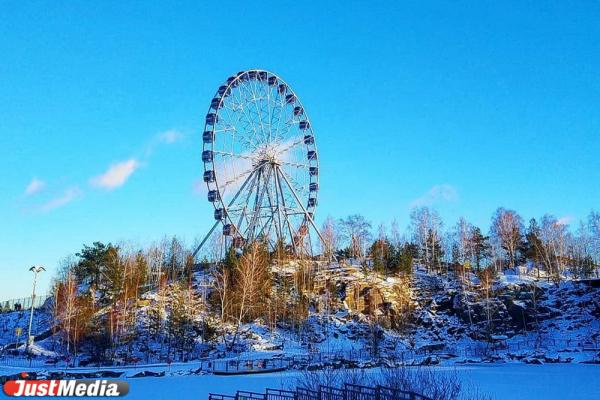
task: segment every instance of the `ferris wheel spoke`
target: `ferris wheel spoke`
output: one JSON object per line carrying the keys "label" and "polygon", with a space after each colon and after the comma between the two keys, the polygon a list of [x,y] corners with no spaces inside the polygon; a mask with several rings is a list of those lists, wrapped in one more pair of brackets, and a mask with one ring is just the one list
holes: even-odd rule
{"label": "ferris wheel spoke", "polygon": [[263,115],[262,104],[265,97],[260,93],[260,89],[257,86],[257,81],[250,81],[248,85],[253,95],[253,103],[255,107],[256,112],[259,123],[260,123],[261,133],[263,137],[263,143],[268,143],[267,133],[264,126],[263,119]]}
{"label": "ferris wheel spoke", "polygon": [[302,164],[289,162],[285,161],[279,161],[279,164],[293,167],[298,168],[303,168],[307,169],[310,168],[310,165],[306,164]]}
{"label": "ferris wheel spoke", "polygon": [[229,106],[229,101],[223,103],[223,109],[227,115],[226,116],[229,123],[219,122],[220,124],[224,126],[225,133],[231,133],[231,145],[233,146],[236,138],[236,134],[239,136],[241,141],[247,145],[245,146],[251,148],[253,146],[250,140],[250,136],[246,134],[245,129],[242,135],[239,131],[238,133],[237,125],[240,125],[243,114],[232,110]]}
{"label": "ferris wheel spoke", "polygon": [[238,115],[238,122],[244,125],[244,135],[248,142],[254,149],[260,144],[253,140],[256,136],[256,130],[249,116],[246,112],[246,107],[247,101],[242,101],[242,95],[241,91],[235,91],[232,95],[235,101],[237,99],[239,105],[235,111]]}
{"label": "ferris wheel spoke", "polygon": [[283,125],[283,128],[279,122],[278,126],[277,133],[281,140],[284,141],[291,129],[291,127],[298,121],[294,121],[294,118],[293,111],[289,119],[284,116],[285,120],[285,121]]}
{"label": "ferris wheel spoke", "polygon": [[219,133],[223,133],[232,132],[237,130],[235,126],[229,126],[231,127],[226,127],[222,129],[215,129],[214,132],[215,134]]}
{"label": "ferris wheel spoke", "polygon": [[[276,86],[274,88],[275,92],[275,96],[273,102],[274,105],[273,112],[270,119],[270,140],[275,140],[271,137],[274,135],[277,140],[277,135],[281,118],[283,111],[284,105],[279,91]],[[277,127],[273,133],[273,126],[275,125],[274,120],[276,116],[277,122]],[[279,109],[279,113],[274,112]]]}
{"label": "ferris wheel spoke", "polygon": [[246,142],[248,147],[254,149],[258,147],[259,143],[255,139],[256,137],[254,128],[252,123],[246,115],[246,111],[243,109],[238,112],[239,119],[238,117],[238,122],[243,133],[242,138]]}
{"label": "ferris wheel spoke", "polygon": [[212,152],[214,153],[212,154],[226,156],[238,158],[248,160],[257,161],[261,161],[258,157],[250,155],[244,154],[240,154],[216,150]]}
{"label": "ferris wheel spoke", "polygon": [[277,127],[275,131],[275,140],[282,138],[279,134],[280,130],[281,121],[284,113],[285,107],[285,102],[284,104],[285,99],[284,96],[279,96],[279,90],[278,92],[278,96],[277,98],[280,112],[278,116]]}
{"label": "ferris wheel spoke", "polygon": [[[250,105],[253,104],[256,111],[258,107],[256,102],[257,98],[256,93],[253,91],[251,83],[245,84],[247,83],[243,83],[239,86],[246,91],[246,94],[250,96],[249,100],[246,96],[248,106],[247,108],[249,117],[252,122],[252,126],[256,135],[258,126],[255,126],[254,120],[251,117],[253,112]],[[266,143],[267,140],[265,134],[264,130],[262,126],[262,122],[260,112],[257,112],[257,118],[260,123],[260,132],[263,139],[262,143]],[[255,124],[258,125],[258,123]]]}
{"label": "ferris wheel spoke", "polygon": [[281,155],[285,154],[300,144],[301,144],[304,142],[304,138],[303,137],[296,140],[292,143],[283,149],[278,151],[278,153],[277,154],[281,156]]}
{"label": "ferris wheel spoke", "polygon": [[250,169],[238,175],[227,181],[221,185],[218,185],[222,196],[226,195],[226,190],[228,186],[233,184],[239,181],[243,177],[254,173],[256,169]]}
{"label": "ferris wheel spoke", "polygon": [[[269,122],[270,96],[270,91],[268,85],[260,84],[257,80],[254,86],[257,93],[259,93],[259,99],[261,100],[259,103],[260,116],[261,122],[263,126],[265,137],[265,142],[270,144],[270,135],[271,127]],[[268,130],[266,129],[268,126]]]}
{"label": "ferris wheel spoke", "polygon": [[267,119],[269,123],[269,134],[268,138],[269,142],[271,142],[272,134],[272,110],[273,112],[271,105],[271,95],[272,91],[270,86],[268,84],[265,89],[265,91],[267,95]]}
{"label": "ferris wheel spoke", "polygon": [[[286,96],[281,98],[282,109],[290,110],[289,116],[282,114],[279,119],[278,124],[277,130],[277,134],[283,142],[287,136],[290,131],[292,126],[293,126],[300,121],[296,120],[294,112],[290,111],[293,110],[293,107],[284,107],[287,102]],[[294,99],[297,99],[297,96],[288,88],[286,88],[290,91],[290,95],[294,96]],[[283,126],[281,126],[281,120],[285,120]],[[290,104],[292,104],[296,101],[295,101]]]}

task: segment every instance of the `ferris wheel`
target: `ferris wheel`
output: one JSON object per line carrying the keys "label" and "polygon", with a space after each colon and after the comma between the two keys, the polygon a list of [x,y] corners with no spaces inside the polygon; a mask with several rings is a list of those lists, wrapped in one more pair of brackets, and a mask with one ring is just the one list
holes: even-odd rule
{"label": "ferris wheel", "polygon": [[269,71],[252,69],[240,72],[228,78],[218,89],[212,99],[205,120],[202,157],[203,167],[203,180],[207,187],[207,199],[214,207],[214,226],[194,253],[195,255],[216,228],[220,227],[222,235],[236,248],[242,248],[247,244],[261,239],[273,249],[281,245],[297,254],[310,245],[310,227],[323,240],[313,220],[316,209],[319,189],[319,159],[314,132],[305,108],[296,94],[283,79]]}

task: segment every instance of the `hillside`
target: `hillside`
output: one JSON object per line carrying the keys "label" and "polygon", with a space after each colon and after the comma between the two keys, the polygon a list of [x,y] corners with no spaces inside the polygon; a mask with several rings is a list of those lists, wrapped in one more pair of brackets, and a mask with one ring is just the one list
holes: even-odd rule
{"label": "hillside", "polygon": [[[147,291],[136,304],[134,324],[122,333],[118,343],[110,351],[113,356],[108,360],[98,353],[99,345],[93,335],[79,343],[77,357],[67,356],[64,333],[59,326],[53,335],[51,326],[53,305],[51,301],[35,313],[34,332],[39,335],[34,348],[36,363],[85,365],[90,364],[140,364],[173,361],[236,359],[267,359],[289,357],[292,367],[329,364],[365,366],[399,364],[443,364],[489,362],[553,363],[560,362],[597,362],[600,358],[600,290],[588,284],[569,280],[556,284],[527,275],[500,274],[487,285],[471,273],[434,274],[416,266],[410,275],[385,277],[350,262],[318,265],[305,320],[294,324],[292,318],[273,323],[257,319],[237,326],[230,322],[222,325],[214,305],[208,307],[215,291],[212,276],[203,271],[193,274],[192,286],[201,302],[181,305],[181,310],[193,317],[186,325],[179,325],[176,331],[157,329],[170,323],[176,312],[177,288]],[[22,327],[25,333],[29,313],[25,311],[0,313],[0,363],[13,363],[22,358],[23,344],[17,344],[14,336],[15,328]],[[272,266],[276,290],[287,290],[286,282],[297,267],[294,263]],[[95,318],[107,318],[111,309],[97,309]]]}

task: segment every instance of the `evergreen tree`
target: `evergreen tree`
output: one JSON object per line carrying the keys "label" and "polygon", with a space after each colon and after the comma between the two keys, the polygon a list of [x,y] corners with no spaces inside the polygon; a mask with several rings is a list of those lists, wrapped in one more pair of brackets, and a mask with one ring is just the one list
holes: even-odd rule
{"label": "evergreen tree", "polygon": [[482,261],[488,257],[489,257],[491,248],[489,242],[489,236],[484,236],[481,232],[480,228],[474,227],[471,240],[472,252],[474,261],[477,271],[480,271]]}
{"label": "evergreen tree", "polygon": [[543,244],[540,238],[540,229],[534,217],[530,221],[529,226],[526,233],[526,239],[524,243],[523,250],[525,254],[525,258],[531,261],[536,269],[538,278],[540,277],[540,267],[543,263],[543,256],[541,250],[543,248]]}
{"label": "evergreen tree", "polygon": [[393,254],[394,250],[387,239],[378,239],[373,243],[369,249],[369,254],[372,260],[373,264],[373,269],[377,272],[382,274],[386,274],[392,268]]}
{"label": "evergreen tree", "polygon": [[402,272],[408,274],[412,273],[412,266],[413,260],[417,251],[416,246],[410,243],[405,243],[396,253],[396,257],[395,267],[397,272]]}
{"label": "evergreen tree", "polygon": [[100,242],[94,242],[92,246],[85,245],[81,252],[75,254],[80,259],[74,269],[74,273],[77,280],[81,283],[96,287],[101,283],[102,275],[105,272],[106,266],[109,261],[109,252],[117,248],[110,244],[106,245]]}
{"label": "evergreen tree", "polygon": [[111,246],[106,249],[104,267],[102,273],[102,279],[99,285],[100,294],[103,301],[105,303],[118,301],[123,293],[125,281],[124,263],[122,261],[117,248]]}

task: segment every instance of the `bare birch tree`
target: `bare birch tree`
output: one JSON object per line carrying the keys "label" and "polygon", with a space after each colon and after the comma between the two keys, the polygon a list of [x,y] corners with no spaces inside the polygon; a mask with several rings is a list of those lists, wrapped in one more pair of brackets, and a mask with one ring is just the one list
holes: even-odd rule
{"label": "bare birch tree", "polygon": [[268,260],[268,254],[262,243],[252,243],[244,252],[240,258],[235,261],[233,274],[235,295],[235,299],[232,305],[234,309],[235,327],[234,337],[229,345],[229,349],[233,348],[239,335],[241,324],[249,319],[258,317],[263,312],[271,294],[271,283]]}
{"label": "bare birch tree", "polygon": [[362,215],[355,214],[339,221],[340,230],[343,238],[346,242],[349,248],[351,257],[362,259],[364,258],[367,244],[371,237],[371,223],[366,220]]}
{"label": "bare birch tree", "polygon": [[441,241],[442,237],[441,230],[443,226],[442,220],[437,211],[431,209],[427,207],[419,207],[412,210],[410,216],[410,226],[414,242],[419,246],[421,262],[428,270],[435,268],[440,269],[441,257]]}
{"label": "bare birch tree", "polygon": [[338,246],[338,233],[336,224],[334,219],[329,215],[324,222],[321,229],[321,233],[323,237],[324,243],[320,243],[321,247],[321,252],[327,259],[331,259]]}
{"label": "bare birch tree", "polygon": [[490,232],[491,236],[495,241],[498,246],[504,250],[507,256],[508,266],[510,268],[515,268],[517,261],[517,253],[523,237],[523,220],[515,211],[502,208],[498,208],[492,218],[492,222]]}

